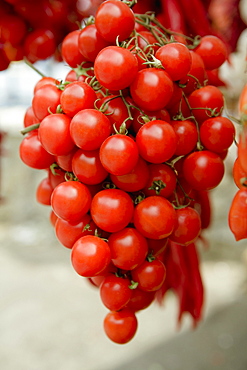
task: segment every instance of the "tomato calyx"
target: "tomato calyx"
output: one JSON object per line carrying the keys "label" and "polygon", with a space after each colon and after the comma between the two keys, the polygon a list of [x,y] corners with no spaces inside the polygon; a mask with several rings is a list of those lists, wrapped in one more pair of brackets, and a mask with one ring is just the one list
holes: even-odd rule
{"label": "tomato calyx", "polygon": [[161,190],[165,188],[166,186],[166,184],[161,180],[157,180],[153,181],[152,185],[147,189],[150,190],[154,190],[156,194],[156,195],[160,195]]}

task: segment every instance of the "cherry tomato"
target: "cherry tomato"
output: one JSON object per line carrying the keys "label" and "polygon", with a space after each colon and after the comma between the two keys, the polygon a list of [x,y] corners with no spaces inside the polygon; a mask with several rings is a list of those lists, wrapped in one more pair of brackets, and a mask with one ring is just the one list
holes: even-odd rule
{"label": "cherry tomato", "polygon": [[76,223],[72,223],[67,221],[60,218],[57,218],[57,220],[55,226],[55,230],[56,236],[60,243],[67,248],[71,249],[76,241],[81,237],[87,235],[94,235],[95,230],[96,226],[89,215],[87,214],[82,217],[80,221]]}
{"label": "cherry tomato", "polygon": [[174,121],[171,121],[171,124],[176,134],[178,141],[176,150],[174,154],[178,156],[183,155],[185,155],[189,153],[194,149],[195,149],[198,139],[198,134],[196,126],[192,121],[188,120],[178,120]]}
{"label": "cherry tomato", "polygon": [[181,79],[185,78],[190,70],[192,61],[191,60],[191,55],[189,50],[184,44],[176,42],[177,43],[169,43],[160,47],[155,53],[155,57],[160,60],[163,66],[173,81],[177,81]]}
{"label": "cherry tomato", "polygon": [[124,307],[128,303],[130,299],[132,294],[132,290],[130,288],[131,283],[129,279],[122,278],[112,274],[106,276],[100,286],[100,294],[101,300],[106,307],[110,310],[114,311],[118,311]]}
{"label": "cherry tomato", "polygon": [[198,45],[194,51],[199,55],[200,55],[204,63],[205,67],[207,70],[211,70],[219,68],[225,61],[227,57],[227,49],[225,44],[222,40],[215,36],[211,35],[206,35],[201,38],[199,46]]}
{"label": "cherry tomato", "polygon": [[156,259],[149,262],[150,261],[145,261],[139,266],[131,272],[132,278],[135,282],[138,282],[138,288],[141,290],[148,292],[156,291],[161,287],[165,280],[166,274],[166,269],[164,265],[160,260]]}
{"label": "cherry tomato", "polygon": [[194,152],[188,155],[185,159],[183,163],[183,174],[185,179],[194,189],[199,190],[209,190],[215,188],[221,181],[223,177],[224,173],[224,164],[222,160],[219,155],[210,151],[205,150],[197,152]]}
{"label": "cherry tomato", "polygon": [[103,48],[107,47],[110,43],[103,38],[97,30],[95,23],[87,26],[81,30],[78,39],[78,47],[80,52],[84,57],[85,59],[89,61],[94,62],[98,54]]}
{"label": "cherry tomato", "polygon": [[55,40],[54,35],[51,30],[47,29],[36,29],[27,34],[24,44],[24,49],[26,57],[33,63],[39,60],[46,59],[50,57],[54,54],[56,48],[56,44]]}
{"label": "cherry tomato", "polygon": [[144,189],[143,190],[144,194],[147,196],[159,195],[165,198],[169,197],[173,192],[176,186],[176,176],[174,171],[167,165],[162,163],[160,164],[149,164],[148,168],[149,172],[149,178],[147,183]]}
{"label": "cherry tomato", "polygon": [[208,85],[198,89],[191,93],[188,99],[190,106],[192,109],[193,114],[198,122],[201,123],[214,115],[220,115],[224,105],[224,98],[222,92],[215,86]]}
{"label": "cherry tomato", "polygon": [[36,93],[39,88],[45,85],[52,85],[57,86],[59,83],[60,82],[56,79],[52,77],[43,77],[35,84],[34,89],[34,94]]}
{"label": "cherry tomato", "polygon": [[60,97],[62,92],[56,86],[49,84],[45,84],[45,85],[39,88],[34,95],[32,101],[32,107],[35,115],[40,121],[42,120],[51,113],[56,113],[57,108],[60,103]]}
{"label": "cherry tomato", "polygon": [[77,181],[65,181],[56,186],[52,194],[51,201],[51,205],[53,210],[57,216],[67,221],[72,222],[79,222],[84,215],[88,212],[91,204],[91,195],[87,187],[83,184]]}
{"label": "cherry tomato", "polygon": [[80,81],[75,81],[66,86],[65,90],[61,94],[61,98],[60,98],[62,110],[69,116],[72,117],[80,111],[84,109],[89,109],[94,108],[94,102],[96,99],[96,95],[94,91],[91,86],[84,82]]}
{"label": "cherry tomato", "polygon": [[136,192],[144,188],[148,180],[149,176],[149,168],[146,162],[140,156],[135,167],[128,173],[124,175],[118,175],[120,176],[110,174],[111,181],[115,184],[118,188],[127,192]]}
{"label": "cherry tomato", "polygon": [[111,258],[111,254],[110,249],[108,245],[105,241],[98,237],[93,235],[86,235],[78,239],[73,246],[71,252],[71,259],[72,265],[76,272],[80,275],[86,277],[90,277],[99,275],[110,263]]}
{"label": "cherry tomato", "polygon": [[178,244],[186,245],[190,244],[196,240],[200,233],[201,229],[201,220],[199,215],[197,211],[190,207],[183,207],[185,208],[176,209],[176,213],[177,219],[176,224],[172,233],[169,237],[170,239]]}
{"label": "cherry tomato", "polygon": [[38,135],[37,130],[34,131],[26,135],[22,141],[19,148],[19,154],[22,161],[28,166],[37,169],[46,169],[50,167],[54,162],[54,156],[47,152],[43,147],[38,137]]}
{"label": "cherry tomato", "polygon": [[130,86],[130,90],[131,96],[136,104],[142,109],[146,109],[150,111],[155,111],[164,108],[171,98],[173,93],[173,83],[170,77],[164,70],[157,68],[146,68],[139,71],[136,76],[134,80]]}
{"label": "cherry tomato", "polygon": [[146,237],[152,239],[161,239],[165,238],[171,234],[175,226],[176,214],[174,209],[170,202],[166,199],[162,197],[158,196],[150,196],[141,201],[135,208],[134,213],[134,224],[137,230]]}
{"label": "cherry tomato", "polygon": [[124,344],[129,342],[134,336],[137,330],[138,323],[135,315],[133,311],[126,308],[119,311],[112,311],[107,314],[104,320],[104,330],[109,339],[116,343],[120,344]]}
{"label": "cherry tomato", "polygon": [[247,188],[244,186],[238,190],[233,199],[230,208],[228,216],[228,221],[230,229],[234,235],[236,241],[242,240],[247,238]]}
{"label": "cherry tomato", "polygon": [[72,161],[72,171],[81,182],[88,185],[93,185],[98,184],[105,180],[108,175],[108,173],[102,165],[100,159],[99,154],[99,150],[86,151],[79,148],[74,155]]}
{"label": "cherry tomato", "polygon": [[72,138],[77,146],[82,149],[87,150],[93,150],[98,149],[106,138],[110,135],[112,130],[112,126],[107,116],[106,116],[101,112],[95,109],[83,109],[76,114],[72,119],[70,126],[70,133]]}
{"label": "cherry tomato", "polygon": [[145,259],[147,255],[148,249],[148,245],[145,237],[139,232],[133,228],[125,228],[120,231],[111,234],[108,241],[110,249],[111,249],[112,261],[115,266],[121,269],[128,270],[132,270],[142,263]]}
{"label": "cherry tomato", "polygon": [[38,118],[35,115],[33,111],[33,110],[32,106],[31,106],[27,108],[25,113],[23,121],[24,127],[26,127],[36,124],[40,122]]}
{"label": "cherry tomato", "polygon": [[63,40],[61,47],[61,52],[63,60],[67,63],[70,67],[75,68],[82,64],[86,59],[80,52],[79,48],[78,47],[78,40],[81,30],[74,30],[66,35],[66,36]]}
{"label": "cherry tomato", "polygon": [[121,134],[116,134],[118,135],[109,136],[102,144],[100,148],[100,159],[103,166],[109,173],[117,176],[121,175],[125,175],[132,171],[138,162],[139,156],[138,148],[135,142],[131,137]]}
{"label": "cherry tomato", "polygon": [[200,138],[203,145],[207,149],[214,152],[218,153],[222,153],[230,147],[233,142],[235,135],[235,128],[232,122],[228,118],[224,117],[214,117],[210,118],[203,122],[200,128]]}
{"label": "cherry tomato", "polygon": [[69,153],[74,147],[74,143],[70,135],[70,126],[71,118],[64,114],[52,114],[47,116],[41,121],[38,132],[41,143],[48,153],[58,156],[59,155],[65,155]]}
{"label": "cherry tomato", "polygon": [[183,80],[179,82],[184,83],[185,83],[186,87],[182,90],[188,95],[194,91],[195,89],[199,87],[198,84],[203,85],[206,78],[206,72],[204,64],[202,59],[199,54],[198,54],[191,50],[190,52],[191,56],[191,67],[189,71],[188,76]]}
{"label": "cherry tomato", "polygon": [[132,200],[130,196],[125,192],[121,190],[117,189],[104,189],[106,190],[99,191],[93,198],[91,206],[91,215],[93,220],[100,229],[110,232],[115,232],[119,231],[128,225],[132,219],[134,208]]}
{"label": "cherry tomato", "polygon": [[66,155],[56,156],[56,162],[60,168],[64,170],[65,171],[70,172],[74,171],[72,169],[72,159],[74,155],[78,149],[76,146]]}
{"label": "cherry tomato", "polygon": [[147,123],[142,126],[139,130],[136,136],[136,143],[138,147],[140,155],[147,161],[153,163],[160,163],[164,162],[168,160],[172,157],[175,152],[177,145],[177,137],[173,128],[170,124],[164,121],[160,120],[155,120]]}
{"label": "cherry tomato", "polygon": [[133,81],[138,71],[138,63],[136,57],[127,49],[122,48],[117,46],[108,46],[100,51],[97,56],[94,63],[94,68],[95,76],[102,86],[108,89],[115,90],[121,90],[129,86]]}
{"label": "cherry tomato", "polygon": [[[117,38],[119,42],[128,38],[134,29],[135,25],[135,19],[134,14],[130,8],[124,3],[117,0],[109,0],[102,3],[98,8],[95,17],[95,24],[98,31],[105,40],[115,43]],[[121,24],[121,27],[118,26]]]}
{"label": "cherry tomato", "polygon": [[133,310],[134,312],[145,309],[151,305],[155,298],[155,292],[146,292],[142,290],[137,288],[132,290],[132,295],[130,299],[130,300],[126,306],[126,308]]}
{"label": "cherry tomato", "polygon": [[49,178],[44,178],[39,184],[36,190],[36,200],[41,204],[46,205],[50,205],[51,203],[51,195],[53,191],[53,187],[51,185]]}
{"label": "cherry tomato", "polygon": [[27,33],[27,25],[24,20],[24,19],[14,14],[5,14],[5,16],[0,18],[0,24],[1,36],[0,36],[3,43],[8,42],[13,45],[16,45],[22,42]]}

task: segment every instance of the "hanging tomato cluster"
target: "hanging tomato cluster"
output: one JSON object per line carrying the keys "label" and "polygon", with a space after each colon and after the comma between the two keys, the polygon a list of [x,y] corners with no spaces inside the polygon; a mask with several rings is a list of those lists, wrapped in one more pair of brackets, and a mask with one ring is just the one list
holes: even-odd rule
{"label": "hanging tomato cluster", "polygon": [[90,18],[83,30],[74,30],[66,36],[62,44],[62,57],[71,68],[63,83],[51,77],[42,77],[35,87],[32,105],[25,113],[23,132],[25,136],[20,145],[20,157],[27,166],[46,171],[47,175],[37,188],[37,201],[52,208],[51,219],[58,240],[71,251],[72,265],[76,272],[98,287],[102,302],[110,310],[104,321],[104,329],[108,337],[116,343],[126,343],[132,339],[137,329],[137,312],[148,307],[155,299],[161,302],[167,290],[174,290],[179,300],[179,322],[185,312],[189,312],[195,323],[201,318],[203,303],[203,287],[195,243],[210,223],[210,190],[218,186],[224,176],[224,159],[234,139],[235,131],[232,121],[222,116],[224,97],[217,87],[207,84],[207,71],[219,68],[226,59],[227,53],[224,43],[215,36],[205,36],[199,39],[174,34],[162,26],[152,13],[135,14],[128,5],[118,0],[107,0],[100,5],[94,18]]}
{"label": "hanging tomato cluster", "polygon": [[245,85],[240,95],[239,101],[240,125],[240,129],[238,145],[237,150],[237,157],[235,160],[233,168],[233,175],[234,181],[236,185],[239,189],[236,193],[232,201],[230,208],[228,217],[229,221],[229,226],[237,242],[238,241],[247,238],[247,85]]}

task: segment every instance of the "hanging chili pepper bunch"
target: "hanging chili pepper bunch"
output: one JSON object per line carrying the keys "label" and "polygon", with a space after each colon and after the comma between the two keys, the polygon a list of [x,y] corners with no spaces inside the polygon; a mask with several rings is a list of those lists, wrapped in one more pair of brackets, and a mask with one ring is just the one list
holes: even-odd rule
{"label": "hanging chili pepper bunch", "polygon": [[226,46],[216,36],[206,36],[193,39],[167,30],[158,22],[153,13],[135,14],[127,4],[118,0],[107,0],[100,5],[94,18],[90,18],[83,29],[73,31],[66,36],[62,44],[62,57],[71,68],[63,82],[43,76],[35,86],[32,105],[26,112],[24,120],[23,139],[20,145],[20,157],[27,166],[45,171],[46,175],[37,188],[37,201],[51,207],[51,219],[58,240],[71,251],[71,259],[74,270],[98,287],[102,302],[110,310],[104,320],[104,330],[111,340],[120,344],[129,342],[136,333],[138,311],[146,308],[156,299],[161,302],[168,290],[173,290],[178,298],[180,308],[178,316],[179,322],[186,311],[191,315],[195,324],[201,319],[203,304],[203,286],[200,273],[197,249],[195,243],[210,223],[210,190],[218,186],[224,176],[224,159],[236,133],[231,120],[221,116],[225,101],[221,92],[217,87],[207,84],[207,70],[218,69],[227,58]]}
{"label": "hanging chili pepper bunch", "polygon": [[240,95],[239,102],[239,107],[240,119],[238,122],[240,125],[240,129],[238,142],[237,147],[237,157],[235,160],[233,167],[233,178],[236,185],[239,189],[236,193],[232,201],[229,211],[228,219],[230,228],[237,242],[238,241],[247,238],[247,85],[245,85]]}

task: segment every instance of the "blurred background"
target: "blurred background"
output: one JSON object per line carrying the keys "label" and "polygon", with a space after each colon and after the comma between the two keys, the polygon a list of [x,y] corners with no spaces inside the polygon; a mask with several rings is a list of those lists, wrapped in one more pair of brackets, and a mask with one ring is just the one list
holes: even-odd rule
{"label": "blurred background", "polygon": [[[34,86],[40,77],[23,62],[13,62],[7,70],[0,72],[0,128],[1,132],[0,151],[0,256],[0,369],[7,370],[118,370],[127,368],[131,370],[207,370],[212,369],[247,370],[247,241],[236,242],[228,227],[227,217],[231,201],[237,189],[233,181],[231,170],[237,151],[233,144],[226,160],[226,171],[223,181],[212,193],[213,216],[211,226],[203,235],[208,242],[208,248],[199,243],[202,276],[205,288],[205,300],[203,321],[193,330],[191,317],[184,317],[181,327],[177,327],[178,303],[175,296],[168,294],[162,307],[154,303],[146,311],[138,313],[139,328],[135,337],[130,343],[123,346],[115,345],[104,335],[102,323],[107,311],[100,301],[98,290],[74,272],[70,262],[70,251],[59,244],[49,221],[50,209],[37,203],[35,197],[36,187],[45,176],[45,172],[30,169],[19,160],[19,146],[22,139],[21,131],[25,111],[31,104]],[[245,30],[241,35],[236,51],[231,55],[230,62],[223,65],[220,72],[223,80],[227,82],[228,88],[221,88],[226,97],[227,113],[237,116],[237,99],[242,88],[247,81],[245,59],[246,55],[247,35]],[[35,64],[44,74],[63,80],[70,68],[64,64],[49,59]]]}

